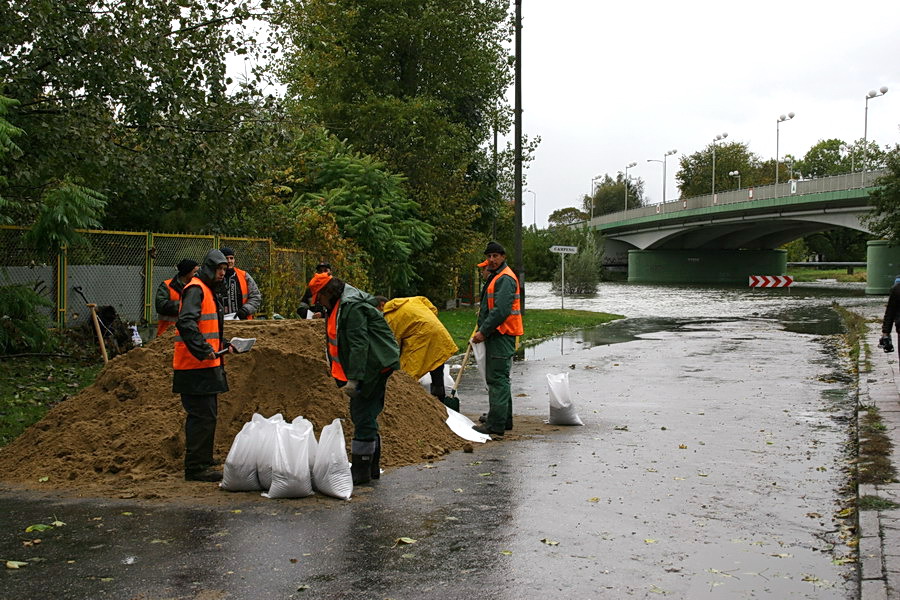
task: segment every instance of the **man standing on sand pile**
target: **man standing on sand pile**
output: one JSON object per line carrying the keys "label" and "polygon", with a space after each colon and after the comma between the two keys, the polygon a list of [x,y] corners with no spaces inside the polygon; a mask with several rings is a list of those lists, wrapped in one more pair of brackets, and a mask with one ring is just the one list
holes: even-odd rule
{"label": "man standing on sand pile", "polygon": [[228,247],[222,247],[220,251],[226,257],[228,266],[220,293],[226,314],[234,314],[238,320],[253,319],[253,315],[259,310],[262,300],[260,291],[255,281],[250,274],[243,270],[235,267],[235,255],[234,250]]}
{"label": "man standing on sand pile", "polygon": [[392,330],[400,348],[400,368],[418,380],[429,372],[431,377],[430,393],[447,406],[459,412],[459,401],[455,398],[447,399],[444,381],[444,363],[459,350],[450,334],[437,317],[438,309],[424,296],[388,299],[383,296],[377,296],[378,308],[383,312],[385,320]]}
{"label": "man standing on sand pile", "polygon": [[309,283],[313,304],[321,304],[327,309],[326,330],[327,352],[331,375],[349,398],[351,419],[354,426],[354,436],[351,442],[351,472],[354,486],[380,478],[381,440],[377,418],[384,408],[386,384],[392,372],[400,367],[399,361],[400,353],[398,345],[381,312],[377,310],[375,298],[326,273],[315,274]]}
{"label": "man standing on sand pile", "polygon": [[198,262],[188,259],[184,259],[177,264],[177,276],[164,281],[159,285],[155,297],[155,305],[158,315],[157,337],[162,334],[176,322],[180,305],[181,293],[184,287],[193,277],[199,268]]}
{"label": "man standing on sand pile", "polygon": [[175,338],[173,365],[173,392],[181,394],[182,403],[186,413],[184,475],[186,481],[216,482],[222,479],[222,472],[214,469],[213,448],[217,419],[217,394],[229,391],[223,359],[215,353],[226,348],[223,333],[224,310],[217,292],[224,278],[228,262],[220,250],[210,250],[206,256],[196,277],[186,284],[183,290],[177,324],[178,334]]}
{"label": "man standing on sand pile", "polygon": [[507,265],[505,249],[493,240],[486,245],[485,253],[488,264],[484,267],[489,273],[481,292],[480,307],[477,323],[479,328],[471,340],[473,344],[485,343],[485,379],[489,389],[489,411],[483,425],[473,426],[474,431],[500,437],[513,426],[510,381],[510,369],[516,346],[516,337],[524,334],[520,302],[520,289],[518,280],[512,269]]}

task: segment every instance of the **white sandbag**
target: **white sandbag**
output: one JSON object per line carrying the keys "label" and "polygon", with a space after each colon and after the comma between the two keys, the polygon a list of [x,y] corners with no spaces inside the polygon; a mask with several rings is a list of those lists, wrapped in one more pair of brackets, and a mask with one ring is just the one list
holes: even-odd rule
{"label": "white sandbag", "polygon": [[484,342],[471,344],[472,350],[481,381],[485,388],[487,388],[486,377],[486,346]]}
{"label": "white sandbag", "polygon": [[236,435],[225,461],[223,472],[223,478],[220,484],[220,488],[231,491],[246,491],[262,489],[257,477],[256,446],[255,435],[258,428],[258,422],[251,421],[245,424],[240,432]]}
{"label": "white sandbag", "polygon": [[275,453],[276,437],[278,424],[284,423],[284,418],[279,412],[271,417],[265,418],[258,414],[254,414],[252,420],[258,421],[259,427],[257,435],[257,474],[260,484],[264,490],[268,490],[271,484],[272,474],[272,465]]}
{"label": "white sandbag", "polygon": [[316,490],[320,493],[342,499],[349,499],[352,493],[353,487],[350,465],[347,455],[343,431],[340,419],[336,418],[332,423],[323,427],[320,435],[313,472],[313,480]]}
{"label": "white sandbag", "polygon": [[571,395],[569,385],[568,372],[557,374],[547,374],[549,398],[549,424],[554,425],[584,425],[579,416],[571,399]]}
{"label": "white sandbag", "polygon": [[310,421],[301,416],[297,416],[290,424],[297,430],[302,433],[307,429],[309,434],[306,439],[308,447],[307,453],[310,473],[312,474],[314,467],[317,450],[317,441],[314,432],[314,426]]}
{"label": "white sandbag", "polygon": [[301,421],[296,425],[282,422],[276,424],[276,436],[274,456],[272,461],[271,484],[267,492],[261,495],[268,498],[296,498],[305,497],[313,494],[313,490],[308,457],[309,446],[307,441],[312,432],[311,426],[307,428]]}

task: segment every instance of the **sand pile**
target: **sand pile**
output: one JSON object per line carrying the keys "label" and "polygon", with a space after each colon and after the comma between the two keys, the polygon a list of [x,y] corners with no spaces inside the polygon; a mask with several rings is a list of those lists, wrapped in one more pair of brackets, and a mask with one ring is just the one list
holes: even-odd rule
{"label": "sand pile", "polygon": [[[0,449],[0,482],[32,488],[70,491],[79,495],[136,498],[165,498],[222,494],[213,485],[183,482],[184,415],[179,395],[171,393],[173,332],[111,360],[91,386],[60,404],[8,446]],[[347,400],[328,373],[324,353],[324,325],[322,321],[283,321],[226,322],[225,336],[256,337],[257,343],[249,353],[229,356],[225,367],[231,391],[220,395],[215,455],[223,461],[235,436],[255,412],[267,417],[280,412],[288,421],[301,415],[313,422],[316,435],[335,418],[342,418],[348,444],[353,432]],[[383,447],[382,466],[387,468],[423,462],[463,447],[465,442],[445,426],[446,409],[405,372],[395,372],[388,383],[385,409],[380,418]]]}

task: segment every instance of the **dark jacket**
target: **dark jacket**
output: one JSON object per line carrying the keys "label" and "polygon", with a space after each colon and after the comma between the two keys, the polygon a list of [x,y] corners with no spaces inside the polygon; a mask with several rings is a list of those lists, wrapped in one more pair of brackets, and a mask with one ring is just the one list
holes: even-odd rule
{"label": "dark jacket", "polygon": [[882,334],[890,334],[892,327],[900,334],[900,283],[895,283],[890,290],[889,297],[883,321],[882,330]]}
{"label": "dark jacket", "polygon": [[517,288],[517,283],[513,278],[506,275],[500,277],[494,287],[494,309],[489,309],[486,294],[487,290],[492,280],[508,265],[505,261],[484,283],[481,291],[480,308],[477,322],[479,331],[487,338],[494,334],[501,335],[495,331],[510,315]]}
{"label": "dark jacket", "polygon": [[391,330],[380,311],[376,308],[377,302],[374,297],[349,285],[345,285],[338,308],[337,318],[338,352],[347,380],[370,380],[386,369],[399,369],[399,346]]}
{"label": "dark jacket", "polygon": [[155,296],[155,307],[158,315],[174,316],[178,316],[180,302],[171,300],[169,292],[169,287],[180,296],[185,284],[181,280],[176,274],[168,285],[164,280],[158,287]]}
{"label": "dark jacket", "polygon": [[319,304],[312,304],[312,291],[307,287],[302,297],[296,312],[300,318],[305,319],[307,318],[309,312],[316,313],[321,313],[322,318],[327,318],[328,312],[326,308]]}
{"label": "dark jacket", "polygon": [[[202,359],[210,354],[214,349],[203,337],[198,326],[204,291],[198,286],[190,286],[184,292],[181,299],[181,306],[176,324],[179,336],[195,358]],[[211,395],[225,392],[229,390],[225,373],[223,355],[223,362],[221,366],[204,369],[174,370],[172,391],[176,393],[199,395]],[[196,276],[215,292],[216,288],[214,282],[217,265],[226,262],[224,255],[218,250],[212,250],[206,255]],[[215,296],[219,326],[221,348],[225,348],[223,331],[224,323],[224,309],[216,292]]]}

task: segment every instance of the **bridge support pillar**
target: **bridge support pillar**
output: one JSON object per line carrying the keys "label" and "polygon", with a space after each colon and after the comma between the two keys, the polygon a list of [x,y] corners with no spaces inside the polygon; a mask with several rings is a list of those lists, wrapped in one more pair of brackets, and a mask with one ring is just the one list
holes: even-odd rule
{"label": "bridge support pillar", "polygon": [[750,275],[782,275],[786,274],[787,251],[777,250],[632,250],[628,252],[628,281],[640,283],[690,283],[747,284]]}
{"label": "bridge support pillar", "polygon": [[886,240],[870,240],[867,244],[867,277],[866,294],[881,295],[888,294],[894,282],[896,276],[900,275],[900,246],[890,246]]}

